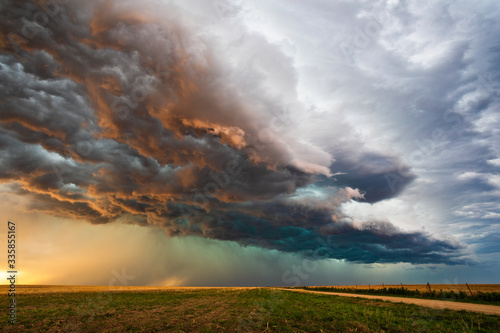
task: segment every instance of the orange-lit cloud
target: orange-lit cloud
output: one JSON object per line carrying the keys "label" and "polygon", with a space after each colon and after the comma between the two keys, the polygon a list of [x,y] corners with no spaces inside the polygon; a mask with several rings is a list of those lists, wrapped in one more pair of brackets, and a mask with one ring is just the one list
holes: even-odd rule
{"label": "orange-lit cloud", "polygon": [[[344,184],[332,184],[332,154],[301,135],[300,127],[288,116],[305,111],[297,95],[297,75],[290,59],[263,37],[245,30],[235,50],[221,44],[217,33],[201,33],[212,24],[180,6],[155,1],[144,6],[133,1],[103,1],[69,2],[51,23],[41,27],[36,38],[31,38],[16,51],[11,49],[3,37],[1,53],[0,181],[7,184],[10,194],[28,199],[24,210],[99,224],[116,222],[161,227],[169,236],[195,236],[218,241],[234,241],[242,245],[311,255],[317,246],[317,239],[333,239],[344,244],[333,248],[329,257],[371,263],[382,258],[390,262],[463,262],[460,243],[438,240],[424,232],[406,232],[384,221],[354,222],[342,213],[342,205],[351,200],[366,198],[361,192]],[[354,174],[379,180],[389,171],[405,172],[394,193],[404,188],[414,177],[407,165],[397,158],[360,150],[359,157],[389,161],[383,171],[364,171],[362,165],[353,167]],[[35,3],[26,6],[8,5],[11,19],[0,22],[2,32],[22,34],[23,20],[42,9]],[[317,182],[328,184],[320,188],[322,199],[312,199],[301,192]],[[104,246],[79,260],[83,268],[90,265],[89,258],[108,248]],[[71,258],[61,259],[61,265],[70,265]],[[340,161],[351,165],[350,155]],[[376,223],[380,228],[359,227]]]}

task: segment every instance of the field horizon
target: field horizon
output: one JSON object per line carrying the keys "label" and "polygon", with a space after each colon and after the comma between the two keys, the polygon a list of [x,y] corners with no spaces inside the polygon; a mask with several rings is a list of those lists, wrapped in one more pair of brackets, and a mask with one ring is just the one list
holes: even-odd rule
{"label": "field horizon", "polygon": [[[66,285],[56,284],[52,285],[48,284],[22,284],[16,285],[16,293],[49,292],[74,292],[87,291],[91,292],[100,291],[129,291],[145,290],[143,291],[186,289],[244,289],[267,288],[297,288],[301,287],[316,288],[349,288],[361,290],[368,289],[399,288],[403,287],[409,290],[419,290],[421,291],[428,290],[427,284],[405,284],[388,284],[372,285],[368,284],[348,285],[322,285],[300,286],[206,286],[117,286],[95,285]],[[429,284],[432,290],[441,291],[453,291],[457,292],[461,291],[470,292],[466,284]],[[500,292],[500,284],[468,284],[469,288],[474,292]],[[7,294],[10,287],[9,285],[0,285],[0,295]]]}

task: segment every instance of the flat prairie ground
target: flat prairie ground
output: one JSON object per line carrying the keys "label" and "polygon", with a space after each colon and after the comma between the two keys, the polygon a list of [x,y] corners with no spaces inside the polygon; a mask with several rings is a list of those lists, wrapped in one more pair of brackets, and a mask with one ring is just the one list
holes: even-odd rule
{"label": "flat prairie ground", "polygon": [[6,297],[7,287],[2,286],[1,308],[5,310],[0,316],[0,331],[5,332],[221,332],[423,332],[500,332],[500,316],[487,315],[471,312],[433,309],[410,304],[395,303],[373,300],[279,290],[272,288],[180,288],[124,287],[17,286],[17,324],[8,324],[7,311],[8,297]]}
{"label": "flat prairie ground", "polygon": [[[195,290],[214,289],[213,287],[163,287],[141,286],[78,286],[56,285],[17,285],[16,288],[18,294],[30,294],[53,293],[84,293],[107,292],[134,291],[180,291],[197,289]],[[9,287],[6,285],[0,285],[0,295],[7,295]],[[217,289],[231,289],[235,290],[240,289],[252,289],[247,287],[225,287],[227,288],[219,287]]]}
{"label": "flat prairie ground", "polygon": [[[469,294],[469,290],[466,284],[430,284],[431,290],[435,290],[437,292],[441,291],[440,290],[449,292],[450,291],[458,292],[463,291]],[[383,285],[356,285],[338,286],[318,286],[318,288],[325,287],[342,288],[365,289],[371,289],[396,288],[401,288],[401,284],[394,284],[390,285],[387,284]],[[473,293],[478,292],[500,292],[500,284],[468,284]],[[429,287],[425,284],[403,284],[404,288],[411,290],[428,291]],[[312,286],[308,288],[316,288]]]}

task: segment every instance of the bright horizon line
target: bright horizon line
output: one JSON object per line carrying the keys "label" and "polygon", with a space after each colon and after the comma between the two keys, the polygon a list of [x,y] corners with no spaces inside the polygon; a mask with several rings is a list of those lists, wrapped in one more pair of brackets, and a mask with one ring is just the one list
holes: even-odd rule
{"label": "bright horizon line", "polygon": [[[176,286],[147,285],[128,285],[124,286],[116,285],[104,285],[70,284],[16,284],[16,287],[32,287],[36,286],[49,287],[98,287],[121,288],[273,288],[278,287],[289,288],[306,286],[309,287],[321,287],[325,286],[332,287],[341,287],[364,286],[400,286],[401,284],[389,283],[391,284],[342,284],[336,285],[332,284],[312,285],[290,286],[281,285],[271,286],[272,285],[264,286],[257,286],[259,285],[251,286],[184,286],[180,285]],[[428,283],[431,285],[467,285],[500,285],[500,283],[468,283]],[[427,282],[423,283],[415,283],[407,284],[403,283],[403,286],[414,286],[427,285]],[[2,283],[0,286],[9,286],[9,284]]]}

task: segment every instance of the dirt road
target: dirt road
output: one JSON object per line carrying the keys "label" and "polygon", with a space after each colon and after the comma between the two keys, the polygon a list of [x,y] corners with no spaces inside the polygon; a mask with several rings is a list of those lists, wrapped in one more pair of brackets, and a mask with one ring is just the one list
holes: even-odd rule
{"label": "dirt road", "polygon": [[500,306],[469,303],[454,302],[448,301],[433,300],[412,298],[385,296],[371,295],[366,295],[343,293],[328,292],[304,290],[302,289],[296,289],[276,288],[276,289],[289,291],[333,295],[348,297],[354,297],[372,299],[376,299],[393,302],[400,302],[434,308],[437,309],[449,309],[458,311],[463,310],[483,313],[493,315],[500,315]]}

